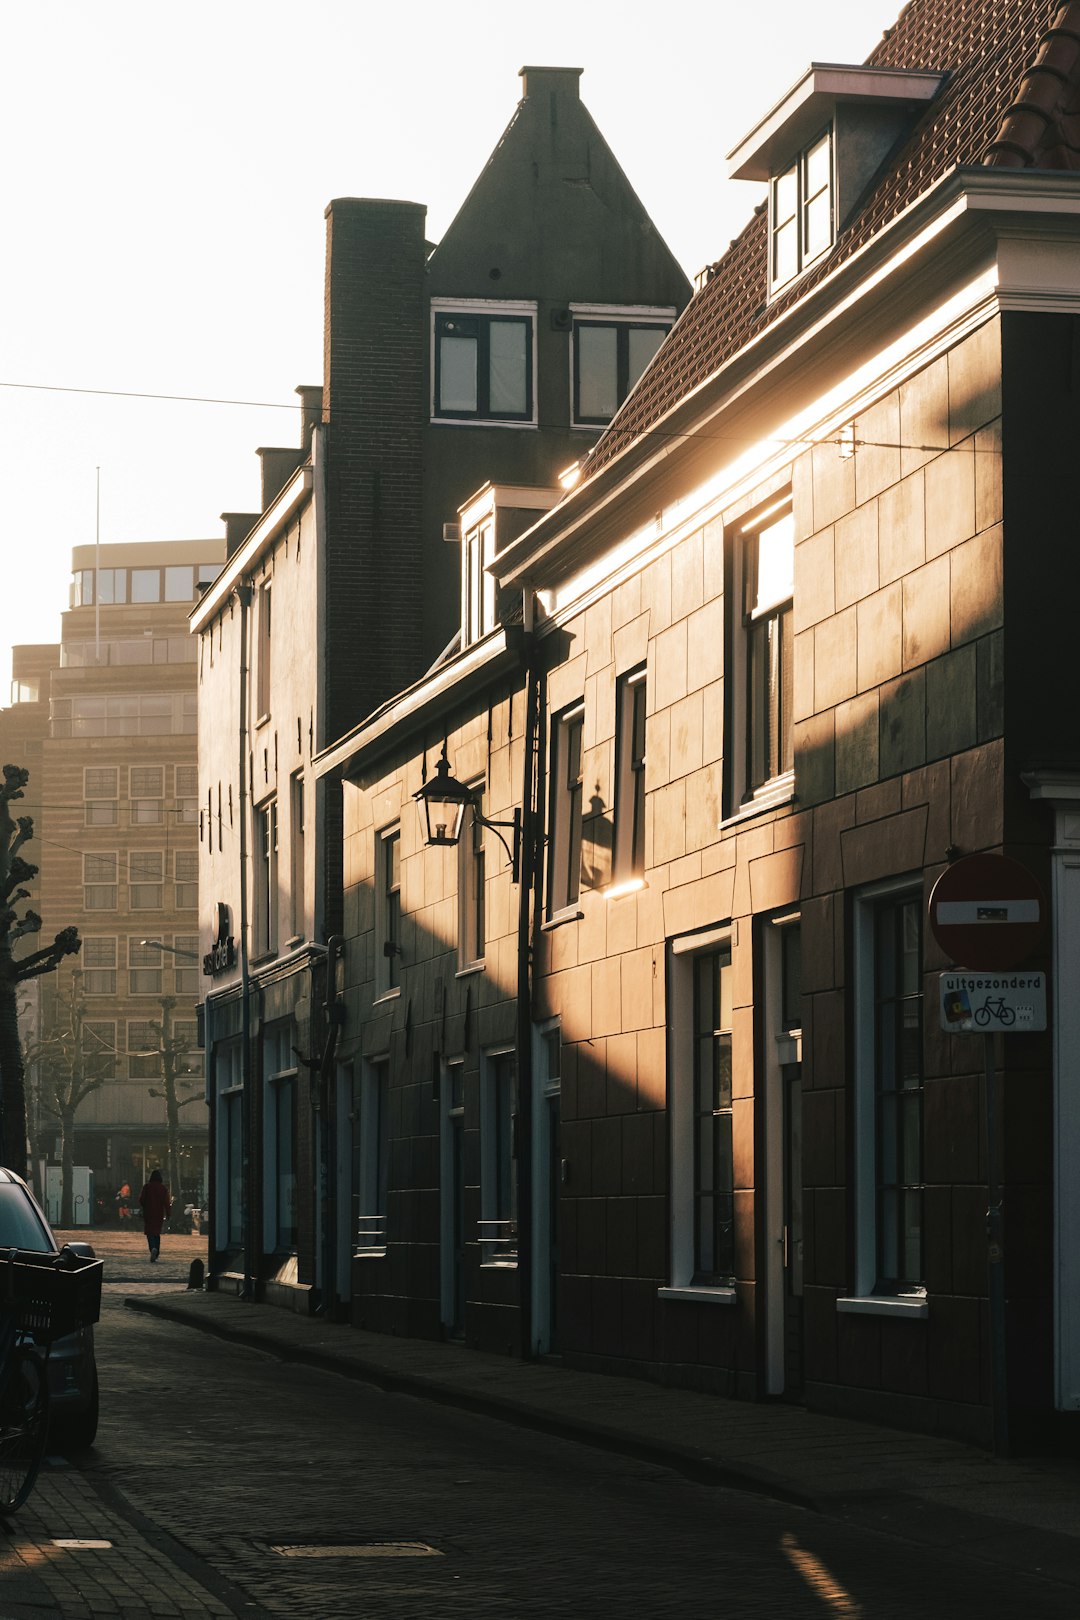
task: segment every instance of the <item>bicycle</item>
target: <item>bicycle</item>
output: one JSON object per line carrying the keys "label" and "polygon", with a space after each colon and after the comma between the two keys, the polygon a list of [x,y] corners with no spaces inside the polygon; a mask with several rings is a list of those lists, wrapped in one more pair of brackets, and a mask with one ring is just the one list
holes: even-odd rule
{"label": "bicycle", "polygon": [[99,1320],[103,1262],[78,1256],[65,1249],[54,1255],[11,1248],[0,1262],[0,1456],[0,1516],[10,1516],[27,1501],[37,1479],[47,1443],[49,1414],[48,1360],[53,1340]]}
{"label": "bicycle", "polygon": [[1015,1011],[1005,1004],[1004,998],[992,998],[988,997],[982,1006],[976,1009],[974,1015],[975,1023],[982,1027],[987,1026],[992,1016],[1003,1026],[1011,1026],[1015,1020]]}

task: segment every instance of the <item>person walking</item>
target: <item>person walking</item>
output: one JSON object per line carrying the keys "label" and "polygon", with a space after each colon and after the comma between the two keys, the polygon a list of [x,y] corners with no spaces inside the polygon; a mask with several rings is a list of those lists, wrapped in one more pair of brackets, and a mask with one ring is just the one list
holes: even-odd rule
{"label": "person walking", "polygon": [[149,1180],[140,1192],[138,1202],[143,1211],[145,1231],[151,1262],[156,1262],[159,1258],[162,1227],[172,1207],[172,1200],[168,1188],[164,1183],[160,1169],[155,1168],[151,1173]]}

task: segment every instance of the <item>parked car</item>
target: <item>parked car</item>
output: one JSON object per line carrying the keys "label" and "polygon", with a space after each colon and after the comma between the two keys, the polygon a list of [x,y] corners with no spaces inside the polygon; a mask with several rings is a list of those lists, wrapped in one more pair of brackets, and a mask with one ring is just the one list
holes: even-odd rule
{"label": "parked car", "polygon": [[[79,1448],[91,1446],[96,1435],[99,1409],[99,1386],[95,1357],[93,1327],[87,1327],[54,1341],[49,1357],[50,1433],[57,1443]],[[11,1247],[44,1253],[60,1252],[48,1220],[25,1182],[12,1171],[0,1167],[0,1250]],[[90,1243],[78,1242],[67,1245],[72,1251],[91,1259],[95,1256]]]}

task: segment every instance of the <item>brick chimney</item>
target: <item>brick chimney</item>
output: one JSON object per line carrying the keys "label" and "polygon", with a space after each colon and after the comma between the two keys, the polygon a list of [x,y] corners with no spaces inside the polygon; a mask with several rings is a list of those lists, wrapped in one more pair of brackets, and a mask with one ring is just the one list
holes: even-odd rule
{"label": "brick chimney", "polygon": [[404,201],[337,199],[328,206],[325,295],[323,419],[326,445],[326,742],[342,735],[381,702],[421,674],[422,433],[425,420],[425,363],[427,349],[425,207]]}

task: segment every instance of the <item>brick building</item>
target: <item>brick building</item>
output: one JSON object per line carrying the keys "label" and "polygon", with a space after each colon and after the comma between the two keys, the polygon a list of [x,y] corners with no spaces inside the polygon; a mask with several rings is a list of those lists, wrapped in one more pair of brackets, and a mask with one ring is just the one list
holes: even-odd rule
{"label": "brick building", "polygon": [[[302,389],[303,433],[295,449],[263,448],[261,513],[227,515],[229,563],[191,618],[199,647],[202,940],[212,974],[205,1014],[214,1139],[215,1224],[210,1269],[221,1285],[246,1288],[305,1309],[314,1297],[348,1299],[353,1214],[336,1123],[355,1109],[348,1081],[334,1066],[333,974],[343,929],[341,787],[333,771],[316,777],[312,761],[381,702],[421,675],[457,633],[460,548],[456,511],[488,474],[545,486],[550,504],[558,472],[585,453],[637,379],[688,299],[690,288],[580,101],[577,69],[529,67],[516,112],[458,215],[437,247],[425,241],[425,209],[410,202],[339,198],[328,207],[322,388]],[[470,552],[476,615],[491,617],[487,541],[476,535]]]}
{"label": "brick building", "polygon": [[[1069,683],[1076,559],[1069,537],[1077,411],[1072,364],[1080,305],[1080,189],[1069,110],[1080,82],[1080,4],[912,0],[865,65],[814,65],[731,155],[733,175],[768,182],[768,201],[715,265],[567,495],[494,551],[486,568],[500,620],[474,639],[462,584],[462,642],[446,660],[323,755],[316,769],[345,774],[345,1025],[339,1056],[360,1073],[351,1149],[360,1225],[350,1274],[354,1320],[398,1332],[462,1333],[468,1341],[757,1398],[769,1396],[1004,1446],[1070,1434],[1080,1402],[1077,1026],[1076,820],[1080,751],[1058,698]],[[989,1184],[983,1044],[939,1027],[938,973],[950,965],[926,927],[929,891],[951,861],[974,852],[1007,852],[1052,894],[1052,930],[1029,966],[1051,972],[1050,1029],[996,1039],[1005,1216],[1003,1346],[995,1343],[985,1224]],[[413,799],[445,772],[475,791],[456,850],[426,840]],[[498,525],[539,495],[493,485],[462,512],[463,526]],[[487,820],[515,851],[520,814],[519,882]]]}

